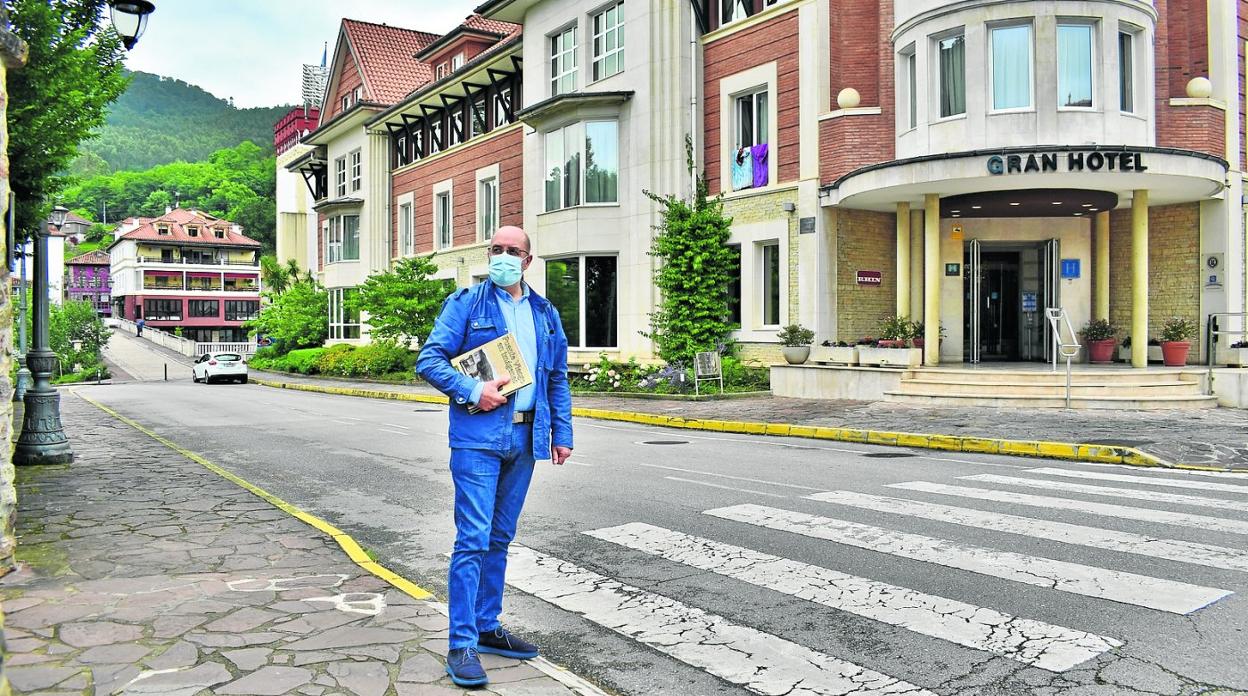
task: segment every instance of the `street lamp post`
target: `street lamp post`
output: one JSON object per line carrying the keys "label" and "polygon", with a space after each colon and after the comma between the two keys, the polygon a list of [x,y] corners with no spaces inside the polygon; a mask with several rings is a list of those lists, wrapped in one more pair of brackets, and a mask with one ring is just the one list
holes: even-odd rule
{"label": "street lamp post", "polygon": [[[57,355],[49,349],[48,244],[48,225],[40,224],[35,234],[33,320],[34,344],[27,356],[27,363],[33,374],[33,385],[25,392],[23,424],[13,455],[14,465],[69,464],[74,456],[61,422],[59,410],[60,399],[57,391],[51,384],[51,374],[57,362]],[[61,228],[69,210],[59,205],[53,209],[49,224]]]}
{"label": "street lamp post", "polygon": [[15,253],[20,259],[19,306],[19,347],[17,359],[19,368],[17,372],[13,400],[15,402],[23,402],[25,394],[30,385],[31,373],[26,364],[27,338],[26,326],[27,304],[27,259],[26,242],[22,241],[22,251]]}

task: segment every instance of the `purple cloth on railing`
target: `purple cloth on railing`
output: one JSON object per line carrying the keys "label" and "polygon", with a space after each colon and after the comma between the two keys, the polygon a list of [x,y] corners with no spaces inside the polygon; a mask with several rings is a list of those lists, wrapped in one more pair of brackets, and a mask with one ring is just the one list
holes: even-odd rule
{"label": "purple cloth on railing", "polygon": [[768,144],[764,143],[751,146],[751,158],[753,163],[752,180],[752,188],[760,188],[766,186],[769,182],[768,149]]}

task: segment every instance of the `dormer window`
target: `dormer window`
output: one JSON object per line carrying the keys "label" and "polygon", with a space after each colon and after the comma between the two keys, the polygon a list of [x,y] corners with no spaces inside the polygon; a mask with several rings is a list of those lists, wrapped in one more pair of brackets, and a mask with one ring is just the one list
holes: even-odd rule
{"label": "dormer window", "polygon": [[349,108],[350,104],[350,95],[343,95],[341,99],[341,110],[345,112]]}
{"label": "dormer window", "polygon": [[159,225],[156,227],[158,235],[165,236],[170,235],[170,228],[166,225]]}
{"label": "dormer window", "polygon": [[214,228],[214,234],[215,238],[220,239],[225,239],[226,237],[225,230],[222,228]]}
{"label": "dormer window", "polygon": [[199,228],[196,226],[187,226],[187,232],[188,236],[194,238],[199,238]]}
{"label": "dormer window", "polygon": [[436,73],[436,79],[440,80],[447,76],[449,71],[449,67],[447,63],[442,63],[437,66]]}
{"label": "dormer window", "polygon": [[451,64],[451,70],[453,71],[462,68],[465,62],[465,57],[463,53],[460,53],[455,55],[452,59]]}

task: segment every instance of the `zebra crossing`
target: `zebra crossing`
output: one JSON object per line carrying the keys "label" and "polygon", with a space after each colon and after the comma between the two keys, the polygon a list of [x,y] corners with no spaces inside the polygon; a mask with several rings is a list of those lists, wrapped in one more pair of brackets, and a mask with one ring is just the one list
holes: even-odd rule
{"label": "zebra crossing", "polygon": [[[798,536],[835,547],[851,547],[921,566],[928,575],[956,571],[1008,586],[1026,585],[1160,614],[1192,617],[1234,594],[1236,590],[1194,583],[1167,564],[1149,565],[1149,575],[1114,568],[1114,554],[1248,574],[1248,546],[1232,535],[1248,535],[1248,476],[1241,483],[1048,467],[1019,470],[1020,477],[979,474],[958,477],[976,487],[917,480],[883,484],[889,495],[788,485],[801,491],[787,497],[751,489],[730,489],[777,499],[715,507],[699,512],[705,519]],[[832,622],[839,612],[911,632],[919,640],[935,640],[1059,674],[1123,648],[1125,637],[1081,630],[1078,612],[1058,624],[973,603],[974,597],[945,596],[786,557],[686,531],[635,521],[582,533],[636,557],[632,562],[644,565],[650,557],[743,583],[759,593],[780,593]],[[902,678],[860,665],[842,655],[828,654],[684,602],[658,588],[638,587],[535,549],[513,546],[507,580],[513,587],[753,693],[821,696],[837,694],[929,694],[921,664]],[[931,535],[932,522],[975,531],[976,544]],[[709,484],[697,476],[725,477],[689,468],[658,467],[686,475],[665,478],[680,483]],[[1106,551],[1094,565],[1064,559],[1063,551],[1078,548]],[[1186,540],[1194,528],[1222,535],[1218,544]],[[1035,555],[1018,552],[1020,538],[1046,542]],[[1241,587],[1242,578],[1214,574],[1222,585]],[[1052,511],[1080,518],[1080,523],[1045,518]],[[865,512],[884,523],[868,524],[850,518]],[[1101,497],[1133,500],[1131,505],[1086,500]],[[980,503],[1011,505],[1011,513],[983,508]],[[1122,531],[1123,522],[1142,523],[1139,531]],[[1200,508],[1202,514],[1157,508]],[[1045,491],[1051,495],[1016,492],[1014,488]],[[758,484],[787,486],[752,478]],[[922,522],[927,533],[912,531]]]}

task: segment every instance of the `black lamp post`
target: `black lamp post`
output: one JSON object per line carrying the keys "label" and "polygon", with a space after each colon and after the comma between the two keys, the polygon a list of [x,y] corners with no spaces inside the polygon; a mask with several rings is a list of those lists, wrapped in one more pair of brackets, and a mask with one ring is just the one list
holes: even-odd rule
{"label": "black lamp post", "polygon": [[155,9],[154,4],[148,0],[108,0],[110,7],[111,22],[121,38],[126,49],[131,50],[145,30],[148,17]]}
{"label": "black lamp post", "polygon": [[33,320],[34,343],[25,360],[33,375],[33,383],[24,395],[24,414],[22,428],[13,453],[14,465],[69,464],[73,459],[73,453],[61,423],[59,408],[59,393],[51,384],[51,375],[58,358],[49,348],[49,284],[47,264],[49,225],[62,228],[69,210],[59,205],[53,208],[48,224],[39,225],[35,234]]}

